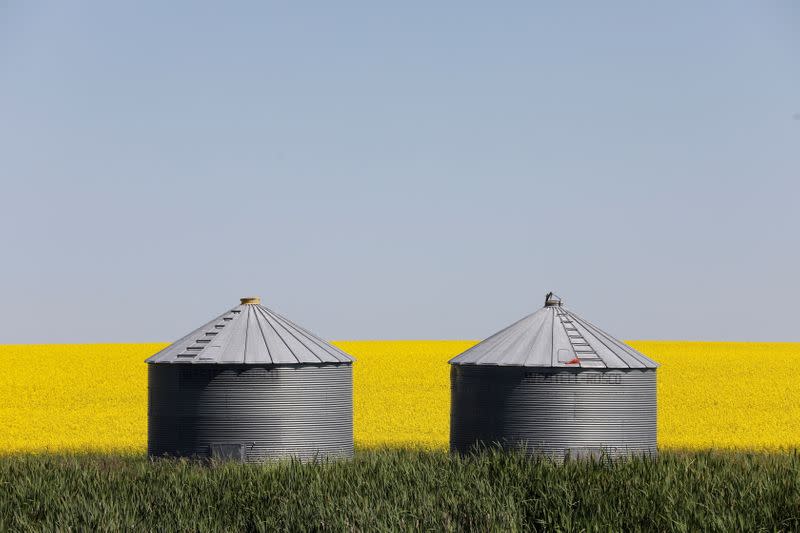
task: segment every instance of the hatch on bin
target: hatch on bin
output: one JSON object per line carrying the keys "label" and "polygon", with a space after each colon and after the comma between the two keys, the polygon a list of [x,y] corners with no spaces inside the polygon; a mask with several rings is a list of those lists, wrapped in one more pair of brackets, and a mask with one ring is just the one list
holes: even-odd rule
{"label": "hatch on bin", "polygon": [[244,462],[246,458],[246,443],[211,443],[209,456],[212,460],[233,461],[237,461]]}

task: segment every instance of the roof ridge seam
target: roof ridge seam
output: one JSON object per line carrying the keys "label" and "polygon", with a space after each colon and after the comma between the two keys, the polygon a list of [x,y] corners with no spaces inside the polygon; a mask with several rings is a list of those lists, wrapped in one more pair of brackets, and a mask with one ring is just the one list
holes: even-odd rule
{"label": "roof ridge seam", "polygon": [[[588,331],[604,346],[618,359],[629,368],[633,368],[630,364],[618,355],[615,352],[606,342],[592,331],[592,328],[588,327],[583,324],[584,322],[588,322],[573,313],[570,313],[570,316],[577,321],[579,325]],[[609,368],[605,362],[606,368]]]}
{"label": "roof ridge seam", "polygon": [[[250,311],[249,306],[246,311],[247,315],[244,325],[245,333],[245,337],[243,345],[242,354],[242,360],[243,364],[247,364],[247,347],[248,335],[250,327],[249,320],[250,315]],[[243,318],[240,312],[240,320]]]}
{"label": "roof ridge seam", "polygon": [[[473,346],[465,350],[450,360],[452,361],[466,355],[471,352],[479,350],[481,345],[485,347],[488,343],[493,342],[496,344],[500,344],[504,340],[511,334],[510,332],[517,323],[509,325],[487,337]],[[474,363],[478,363],[489,354],[488,352],[480,355],[475,359]]]}
{"label": "roof ridge seam", "polygon": [[[653,364],[657,364],[648,357],[643,354],[641,354],[637,351],[623,342],[615,338],[587,320],[581,319],[584,322],[591,328],[623,350],[629,355],[639,362],[643,367],[648,368]],[[642,360],[643,357],[646,360]]]}
{"label": "roof ridge seam", "polygon": [[[326,362],[295,335],[279,317],[279,315],[270,309],[262,306],[262,311],[267,319],[271,319],[290,335],[304,348],[321,363]],[[274,328],[270,322],[270,326]]]}
{"label": "roof ridge seam", "polygon": [[298,364],[302,362],[291,348],[286,341],[275,328],[267,317],[264,311],[267,309],[259,305],[260,311],[265,318],[268,325],[274,331],[276,335],[281,341]]}
{"label": "roof ridge seam", "polygon": [[[213,361],[215,363],[223,363],[228,364],[232,362],[222,359],[232,345],[231,340],[236,328],[240,327],[238,320],[241,320],[241,313],[238,313],[238,319],[232,318],[222,327],[219,335],[214,337],[217,341],[220,347],[218,354]],[[237,308],[233,308],[224,315],[221,316],[224,321],[225,316],[237,314],[233,312]],[[242,348],[242,360],[244,359],[244,345]],[[199,364],[201,361],[192,361]],[[234,363],[239,363],[239,361],[232,361]]]}
{"label": "roof ridge seam", "polygon": [[[530,340],[526,349],[526,355],[522,366],[535,366],[527,364],[529,361],[533,352],[533,347],[535,346],[537,337],[545,326],[547,321],[543,320],[539,325],[537,332],[533,335],[532,335]],[[552,352],[551,354],[551,360],[552,358]]]}
{"label": "roof ridge seam", "polygon": [[551,326],[551,362],[550,367],[556,367],[556,359],[555,336],[555,313],[554,310],[551,314],[552,323]]}
{"label": "roof ridge seam", "polygon": [[[336,360],[340,362],[337,353],[344,356],[346,360],[352,361],[353,358],[348,354],[332,345],[328,342],[323,340],[301,326],[293,322],[279,314],[269,309],[264,308],[281,326],[287,329],[286,324],[293,326],[300,335],[323,350]],[[305,346],[306,345],[295,336],[295,338]],[[312,350],[312,354],[319,359],[319,358]],[[331,348],[335,351],[333,353],[327,348]],[[321,358],[319,362],[325,362]]]}
{"label": "roof ridge seam", "polygon": [[[512,337],[512,331],[519,321],[516,323],[512,324],[486,339],[473,346],[470,350],[491,340],[494,339],[495,343],[492,349],[497,349],[498,346],[504,346],[506,342]],[[476,364],[483,364],[480,362],[491,356],[491,351],[487,351],[476,358],[474,362]]]}
{"label": "roof ridge seam", "polygon": [[[456,360],[467,354],[482,345],[496,339],[502,335],[507,333],[515,326],[521,322],[531,317],[535,312],[527,315],[519,319],[482,340],[471,347],[450,359],[447,363],[454,364],[460,364],[460,362]],[[482,359],[485,355],[478,358],[476,362]],[[474,364],[473,362],[468,364]]]}
{"label": "roof ridge seam", "polygon": [[[524,320],[531,317],[530,315],[503,329],[500,333],[504,333],[503,337],[498,337],[495,344],[492,348],[492,350],[498,350],[501,346],[503,350],[507,350],[515,341],[515,328]],[[491,359],[492,351],[487,351],[475,361],[479,363],[487,358]],[[491,364],[506,366],[502,362],[505,358],[500,358],[499,360],[488,363]],[[516,337],[520,337],[520,333],[516,333]]]}
{"label": "roof ridge seam", "polygon": [[257,323],[263,339],[267,354],[268,363],[271,364],[274,362],[267,340],[267,339],[260,321],[256,319],[256,323]]}

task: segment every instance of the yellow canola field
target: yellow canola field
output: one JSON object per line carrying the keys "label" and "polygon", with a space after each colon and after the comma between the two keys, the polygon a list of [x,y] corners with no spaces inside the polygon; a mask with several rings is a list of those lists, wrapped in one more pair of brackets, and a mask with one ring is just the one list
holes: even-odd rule
{"label": "yellow canola field", "polygon": [[[0,408],[0,452],[86,450],[142,452],[146,447],[146,366],[142,361],[165,345],[158,344],[0,346],[0,357],[5,362],[0,378],[1,403]],[[783,449],[800,447],[800,383],[793,371],[800,365],[800,343],[636,342],[630,344],[661,363],[658,379],[659,444],[663,448],[698,448]],[[445,361],[474,344],[474,341],[348,341],[335,343],[358,359],[354,367],[354,424],[356,446],[404,445],[440,449],[447,447],[449,420],[449,368]]]}

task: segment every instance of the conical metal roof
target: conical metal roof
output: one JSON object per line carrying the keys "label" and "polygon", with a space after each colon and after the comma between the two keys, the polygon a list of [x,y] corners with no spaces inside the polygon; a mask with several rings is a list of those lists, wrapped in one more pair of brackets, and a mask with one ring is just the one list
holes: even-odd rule
{"label": "conical metal roof", "polygon": [[659,364],[563,307],[561,299],[551,293],[547,294],[544,307],[493,335],[448,362],[457,365],[484,365],[538,367],[595,368],[657,368]]}
{"label": "conical metal roof", "polygon": [[146,363],[239,364],[274,364],[287,365],[333,363],[352,363],[354,358],[280,315],[261,305],[259,298],[242,298],[240,305],[226,312],[147,359]]}

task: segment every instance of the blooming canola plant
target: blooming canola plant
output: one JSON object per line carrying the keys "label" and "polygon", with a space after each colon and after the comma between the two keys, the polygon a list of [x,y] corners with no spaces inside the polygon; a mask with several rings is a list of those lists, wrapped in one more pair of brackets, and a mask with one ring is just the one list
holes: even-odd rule
{"label": "blooming canola plant", "polygon": [[[100,344],[92,345],[23,345],[0,346],[0,354],[6,365],[0,380],[5,402],[0,407],[0,450],[4,452],[90,450],[145,453],[147,437],[147,369],[142,360],[166,346],[162,344]],[[800,343],[753,343],[632,341],[631,346],[659,362],[658,401],[658,444],[661,449],[692,448],[775,450],[800,447],[800,390],[793,370],[800,364]],[[447,450],[449,434],[450,392],[448,360],[473,345],[476,341],[343,341],[334,344],[354,356],[354,430],[356,447],[397,446]]]}

